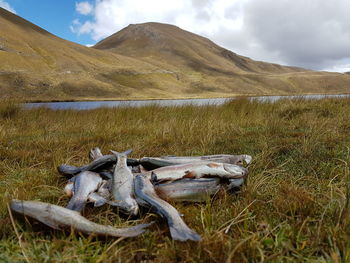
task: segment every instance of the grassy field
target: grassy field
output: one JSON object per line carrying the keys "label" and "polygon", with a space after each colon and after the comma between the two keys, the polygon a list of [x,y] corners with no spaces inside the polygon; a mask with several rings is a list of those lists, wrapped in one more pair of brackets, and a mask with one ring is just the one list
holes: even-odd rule
{"label": "grassy field", "polygon": [[[0,262],[220,262],[350,262],[350,209],[349,205],[350,189],[349,181],[350,143],[350,99],[298,100],[282,100],[275,103],[252,102],[242,99],[219,106],[196,107],[192,106],[160,108],[156,106],[122,109],[101,109],[86,111],[61,110],[57,111],[46,109],[21,110],[15,103],[3,102],[0,107],[0,236]],[[13,198],[44,201],[65,206],[68,200],[62,190],[66,180],[55,169],[61,163],[80,165],[88,162],[88,151],[98,145],[105,153],[110,149],[121,151],[130,148],[134,149],[132,157],[168,155],[196,155],[226,153],[231,154],[252,154],[253,159],[247,184],[238,195],[229,195],[223,192],[202,204],[175,203],[176,208],[185,215],[184,220],[204,238],[201,242],[174,242],[169,237],[166,224],[155,215],[144,211],[139,219],[120,218],[110,206],[95,210],[90,205],[85,211],[85,216],[95,222],[117,226],[125,226],[153,220],[157,222],[147,233],[139,237],[129,239],[95,238],[79,234],[51,230],[40,224],[17,217],[11,222],[7,208],[8,201]]]}

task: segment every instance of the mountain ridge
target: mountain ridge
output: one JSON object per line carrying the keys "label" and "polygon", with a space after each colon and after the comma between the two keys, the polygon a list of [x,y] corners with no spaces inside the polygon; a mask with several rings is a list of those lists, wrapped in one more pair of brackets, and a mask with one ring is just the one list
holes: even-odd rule
{"label": "mountain ridge", "polygon": [[0,8],[0,86],[0,98],[6,97],[37,101],[62,100],[124,99],[226,97],[241,95],[278,95],[328,93],[347,93],[350,82],[350,76],[346,74],[319,72],[264,62],[258,62],[223,48],[206,38],[168,24],[150,23],[131,25],[97,43],[92,49],[60,38],[20,17]]}
{"label": "mountain ridge", "polygon": [[[219,46],[209,39],[182,29],[173,25],[154,22],[148,22],[140,24],[132,24],[104,39],[97,43],[93,48],[104,50],[110,50],[116,53],[125,54],[135,57],[142,57],[151,53],[157,52],[158,55],[163,53],[170,52],[172,56],[181,56],[193,54],[199,58],[203,58],[208,54],[212,57],[210,62],[214,62],[220,59],[225,59],[232,63],[231,68],[242,72],[257,73],[276,73],[276,70],[283,72],[310,71],[301,68],[285,66],[259,61],[255,61],[247,57],[241,56],[229,50]],[[211,54],[202,50],[204,48],[209,49],[216,54]],[[255,63],[255,68],[251,65]]]}

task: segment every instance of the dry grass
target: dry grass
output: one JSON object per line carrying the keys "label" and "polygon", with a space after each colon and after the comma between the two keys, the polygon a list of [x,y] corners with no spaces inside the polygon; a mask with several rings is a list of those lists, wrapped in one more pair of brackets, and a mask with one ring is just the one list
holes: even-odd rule
{"label": "dry grass", "polygon": [[[36,109],[30,110],[17,110],[10,117],[0,118],[0,199],[0,218],[1,224],[0,261],[11,262],[25,261],[25,255],[30,262],[259,262],[350,262],[349,182],[350,140],[350,99],[329,99],[313,101],[295,100],[284,100],[274,103],[250,102],[244,99],[234,101],[222,106],[193,107],[165,107],[149,106],[141,108],[115,109],[101,109],[86,111]],[[254,156],[247,184],[238,195],[221,194],[203,204],[175,204],[189,226],[202,235],[203,239],[200,243],[182,243],[172,241],[169,237],[166,225],[157,217],[144,211],[139,221],[119,217],[112,208],[95,209],[89,206],[84,215],[93,221],[118,226],[123,226],[156,219],[158,223],[146,234],[137,238],[121,240],[96,238],[50,230],[40,224],[26,220],[15,220],[16,236],[5,204],[12,198],[44,201],[65,206],[68,200],[61,191],[66,180],[56,172],[56,166],[62,163],[80,165],[88,162],[87,154],[90,148],[100,146],[103,151],[134,148],[133,157],[148,155],[154,156],[167,154],[180,155],[195,155],[223,153],[246,153]]]}
{"label": "dry grass", "polygon": [[20,103],[11,99],[5,99],[7,100],[3,100],[0,104],[0,120],[3,119],[10,119],[15,118],[15,117],[20,110],[21,108]]}

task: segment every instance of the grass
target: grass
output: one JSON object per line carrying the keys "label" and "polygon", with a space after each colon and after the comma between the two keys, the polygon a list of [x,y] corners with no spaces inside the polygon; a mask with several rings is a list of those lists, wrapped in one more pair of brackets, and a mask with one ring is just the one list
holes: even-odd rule
{"label": "grass", "polygon": [[0,106],[0,119],[10,119],[15,116],[16,116],[19,111],[20,111],[21,107],[19,103],[19,102],[16,101],[11,99],[5,99],[7,100],[3,100]]}
{"label": "grass", "polygon": [[[274,103],[243,100],[233,101],[222,106],[147,107],[121,109],[100,109],[85,111],[37,109],[27,110],[8,110],[4,102],[0,108],[0,200],[4,200],[0,203],[0,261],[11,262],[252,262],[350,262],[349,178],[350,142],[350,99],[296,100],[281,100]],[[81,165],[87,163],[89,149],[98,145],[105,153],[110,149],[121,150],[134,148],[132,157],[168,155],[198,155],[224,153],[239,154],[244,153],[253,155],[249,178],[246,185],[238,195],[229,195],[223,192],[201,204],[175,203],[176,207],[184,216],[186,223],[204,237],[200,243],[183,243],[171,241],[165,223],[155,215],[143,211],[140,219],[120,218],[111,207],[96,209],[89,206],[84,215],[95,222],[117,226],[125,226],[153,220],[158,222],[145,235],[131,239],[95,238],[79,234],[51,230],[36,222],[15,218],[13,227],[7,208],[7,202],[13,198],[44,201],[65,206],[68,200],[62,193],[66,180],[56,172],[56,167],[62,163]]]}

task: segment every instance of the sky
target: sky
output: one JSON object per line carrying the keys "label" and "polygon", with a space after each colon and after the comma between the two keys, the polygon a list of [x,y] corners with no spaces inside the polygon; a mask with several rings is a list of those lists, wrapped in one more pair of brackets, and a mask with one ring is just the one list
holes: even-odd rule
{"label": "sky", "polygon": [[207,37],[219,45],[241,55],[248,56],[252,59],[311,69],[343,72],[350,71],[350,0],[88,0],[84,1],[64,0],[0,0],[0,6],[20,16],[62,38],[88,46],[93,44],[131,24],[150,22],[157,22],[173,24],[191,32]]}

